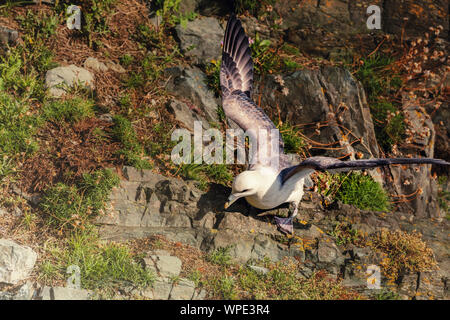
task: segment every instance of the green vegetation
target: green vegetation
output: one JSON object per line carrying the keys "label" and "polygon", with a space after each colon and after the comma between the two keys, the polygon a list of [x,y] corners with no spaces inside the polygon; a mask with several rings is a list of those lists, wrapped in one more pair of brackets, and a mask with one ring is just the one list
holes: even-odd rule
{"label": "green vegetation", "polygon": [[206,84],[208,85],[209,89],[213,91],[215,93],[216,97],[219,97],[220,93],[220,74],[221,60],[215,61],[217,60],[212,60],[212,61],[206,64],[205,72],[206,74]]}
{"label": "green vegetation", "polygon": [[291,125],[287,122],[285,122],[278,125],[279,130],[284,142],[284,149],[285,153],[303,154],[306,145],[300,135],[300,130],[297,128]]}
{"label": "green vegetation", "polygon": [[360,299],[358,295],[347,290],[337,281],[329,279],[324,272],[316,272],[309,278],[305,278],[300,275],[298,271],[298,264],[291,261],[282,261],[274,263],[267,260],[263,262],[264,267],[268,270],[267,274],[256,271],[248,266],[242,266],[237,269],[237,273],[233,276],[227,275],[226,273],[217,275],[211,280],[208,283],[214,293],[214,295],[224,299],[245,299],[314,300],[349,299]]}
{"label": "green vegetation", "polygon": [[275,51],[271,46],[270,40],[265,39],[261,39],[257,33],[254,40],[253,38],[253,43],[249,44],[252,51],[252,56],[254,64],[254,69],[256,73],[261,74],[268,73],[272,73],[274,69],[276,69],[279,64],[279,60],[277,55]]}
{"label": "green vegetation", "polygon": [[139,288],[151,286],[155,278],[155,275],[146,271],[139,261],[141,257],[131,253],[130,249],[124,244],[108,243],[102,243],[96,234],[91,230],[86,230],[82,232],[76,232],[70,235],[66,241],[64,248],[56,247],[47,249],[51,259],[44,261],[41,266],[41,279],[45,281],[50,281],[56,279],[65,279],[67,267],[74,265],[80,267],[81,283],[82,287],[88,289],[97,289],[100,295],[112,295],[115,289],[122,285],[131,286]]}
{"label": "green vegetation", "polygon": [[368,96],[368,100],[374,124],[377,141],[383,149],[388,152],[392,150],[392,146],[402,141],[405,131],[404,117],[400,110],[398,103],[388,100],[388,96],[393,94],[401,87],[402,82],[399,76],[392,73],[389,69],[394,59],[376,54],[366,59],[365,59],[356,74],[356,76],[362,83]]}
{"label": "green vegetation", "polygon": [[344,246],[350,243],[356,245],[364,241],[364,238],[362,234],[349,223],[342,223],[340,222],[335,225],[333,231],[329,232],[330,235],[335,238],[336,243],[338,246],[342,245]]}
{"label": "green vegetation", "polygon": [[198,182],[198,187],[204,191],[207,187],[209,182],[213,181],[220,184],[227,185],[233,180],[233,175],[229,167],[225,164],[213,164],[209,165],[205,164],[196,164],[192,163],[190,164],[182,164],[179,169],[178,172],[179,175],[188,180],[194,180]]}
{"label": "green vegetation", "polygon": [[198,15],[194,12],[190,12],[185,14],[181,14],[179,10],[179,5],[180,7],[181,0],[156,0],[155,5],[157,9],[156,14],[162,18],[163,24],[168,25],[173,25],[180,24],[184,27],[188,20],[194,20]]}
{"label": "green vegetation", "polygon": [[39,121],[36,117],[32,115],[28,107],[23,103],[16,100],[8,94],[2,91],[0,93],[0,157],[6,158],[4,157],[17,158],[21,153],[30,154],[37,150],[38,146],[33,135],[35,134]]}
{"label": "green vegetation", "polygon": [[400,299],[399,295],[395,292],[385,288],[384,288],[377,292],[374,297],[376,301],[377,300],[398,300]]}
{"label": "green vegetation", "polygon": [[94,110],[93,112],[94,103],[93,101],[85,99],[78,97],[74,97],[76,98],[65,100],[54,100],[44,105],[43,112],[43,116],[46,121],[53,121],[58,123],[60,122],[75,123],[86,118],[94,117]]}
{"label": "green vegetation", "polygon": [[136,166],[134,167],[142,169],[147,169],[151,168],[151,164],[147,161],[141,158],[144,154],[144,148],[139,142],[137,138],[136,133],[130,121],[124,117],[119,115],[113,117],[114,125],[112,129],[112,133],[113,139],[120,142],[124,147],[119,151],[119,155],[124,159],[126,165]]}
{"label": "green vegetation", "polygon": [[44,194],[40,206],[41,210],[47,216],[49,224],[61,230],[84,228],[92,221],[91,219],[100,213],[103,209],[108,196],[111,189],[119,183],[119,178],[109,169],[103,169],[90,174],[83,174],[82,179],[75,185],[70,186],[60,182],[49,188]]}
{"label": "green vegetation", "polygon": [[363,210],[386,211],[390,210],[389,200],[388,196],[380,184],[376,182],[368,175],[364,175],[360,173],[353,172],[348,174],[332,174],[326,173],[321,175],[322,179],[326,182],[319,185],[319,191],[327,196],[330,196],[344,203],[353,205]]}
{"label": "green vegetation", "polygon": [[57,2],[55,11],[63,14],[66,19],[67,17],[67,8],[71,5],[76,5],[81,7],[83,12],[83,18],[81,26],[81,34],[88,39],[89,47],[98,48],[103,46],[102,42],[98,38],[110,32],[108,25],[108,21],[114,12],[114,8],[117,4],[117,0],[62,0]]}
{"label": "green vegetation", "polygon": [[384,274],[392,283],[396,281],[407,272],[424,272],[436,269],[437,265],[433,252],[422,239],[422,235],[416,231],[409,233],[399,230],[391,231],[384,229],[372,236],[368,244],[377,251],[383,254],[385,258],[381,261],[381,267]]}
{"label": "green vegetation", "polygon": [[230,251],[232,247],[228,246],[229,247],[221,247],[216,249],[206,257],[206,260],[211,263],[226,267],[227,266],[231,265],[232,261],[232,258],[230,254]]}

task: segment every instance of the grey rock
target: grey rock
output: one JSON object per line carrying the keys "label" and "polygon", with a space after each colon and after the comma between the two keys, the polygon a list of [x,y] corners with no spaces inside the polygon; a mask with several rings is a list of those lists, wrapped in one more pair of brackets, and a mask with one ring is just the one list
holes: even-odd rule
{"label": "grey rock", "polygon": [[[430,32],[429,27],[436,27],[439,25],[443,26],[443,31],[438,35],[444,39],[448,39],[449,31],[449,10],[448,1],[444,0],[439,0],[429,1],[433,4],[430,5],[419,0],[408,0],[399,2],[393,1],[387,1],[383,6],[382,14],[383,28],[385,31],[406,37],[422,37],[425,32]],[[418,19],[417,10],[420,10],[420,19]],[[416,10],[412,10],[411,8],[416,8]]]}
{"label": "grey rock", "polygon": [[172,300],[190,300],[193,298],[195,290],[195,286],[194,282],[191,281],[186,279],[180,279],[177,283],[173,285],[170,295],[169,299]]}
{"label": "grey rock", "polygon": [[9,27],[0,26],[0,45],[13,45],[17,42],[18,38],[18,31],[13,29],[7,28]]}
{"label": "grey rock", "polygon": [[84,67],[88,69],[90,69],[96,72],[104,72],[108,70],[108,67],[102,62],[101,62],[96,58],[92,57],[88,57],[84,62]]}
{"label": "grey rock", "polygon": [[[323,67],[317,70],[300,70],[282,76],[285,86],[289,91],[287,97],[281,93],[281,87],[272,75],[268,75],[260,82],[263,86],[255,88],[255,95],[262,94],[262,104],[276,110],[277,106],[281,112],[281,118],[293,125],[298,125],[306,123],[312,123],[327,122],[328,126],[321,128],[319,134],[316,131],[317,127],[305,128],[303,133],[307,136],[314,136],[314,140],[323,143],[335,143],[343,149],[336,151],[329,150],[324,155],[335,157],[339,157],[345,154],[351,154],[355,156],[357,152],[363,153],[364,158],[378,157],[379,156],[373,123],[364,90],[361,85],[351,74],[348,70],[338,67]],[[363,140],[356,142],[344,138],[349,132],[341,128],[347,128],[357,137]],[[264,88],[274,88],[270,91],[260,91]]]}
{"label": "grey rock", "polygon": [[78,83],[84,86],[90,90],[94,90],[94,78],[92,74],[87,70],[83,68],[78,67],[74,65],[68,65],[70,66],[57,67],[47,71],[45,81],[46,87],[50,89],[49,92],[54,97],[59,97],[63,95],[66,91],[64,88],[65,86],[72,87],[76,86]]}
{"label": "grey rock", "polygon": [[16,284],[16,283],[27,278],[32,270],[35,264],[38,255],[30,248],[26,246],[22,246],[11,240],[5,239],[0,239],[0,283]]}
{"label": "grey rock", "polygon": [[167,90],[176,97],[180,99],[188,100],[190,103],[189,108],[199,116],[204,118],[208,121],[218,122],[217,107],[218,109],[218,100],[215,98],[213,93],[208,88],[206,84],[206,76],[201,70],[195,67],[191,68],[187,68],[173,67],[175,68],[170,68],[165,71],[166,77],[171,79],[170,80],[167,85]]}
{"label": "grey rock", "polygon": [[181,24],[176,27],[176,32],[179,39],[181,49],[185,56],[192,57],[195,63],[204,64],[213,60],[219,60],[221,53],[221,42],[223,38],[224,31],[217,19],[210,17],[203,17],[193,20],[195,21],[188,21],[185,27]]}
{"label": "grey rock", "polygon": [[174,256],[170,256],[167,252],[167,254],[156,254],[152,255],[148,258],[144,259],[146,269],[152,271],[159,273],[162,277],[175,277],[179,275],[181,271],[182,263],[180,259]]}
{"label": "grey rock", "polygon": [[339,252],[339,250],[333,242],[322,240],[324,241],[319,241],[317,253],[318,258],[319,262],[325,262],[329,263],[334,261],[338,258]]}
{"label": "grey rock", "polygon": [[186,103],[176,100],[171,100],[167,105],[168,110],[175,115],[175,119],[180,122],[188,129],[193,132],[194,130],[194,122],[197,121],[201,123],[203,129],[207,129],[210,127],[208,123],[205,118],[198,114],[194,109],[189,107]]}
{"label": "grey rock", "polygon": [[43,287],[39,296],[37,297],[43,300],[90,300],[93,296],[93,292],[83,289],[79,289],[64,287],[50,287],[46,286]]}
{"label": "grey rock", "polygon": [[31,300],[34,292],[32,285],[30,282],[26,282],[26,283],[19,287],[17,291],[15,292],[0,292],[0,300]]}
{"label": "grey rock", "polygon": [[120,73],[126,73],[126,70],[119,64],[115,63],[111,61],[107,61],[106,64],[107,68],[115,72]]}
{"label": "grey rock", "polygon": [[192,298],[192,300],[205,300],[207,294],[206,290],[202,289],[198,292],[194,292],[194,294]]}
{"label": "grey rock", "polygon": [[154,282],[153,287],[153,299],[158,300],[168,300],[171,292],[172,290],[172,284],[169,279],[159,278]]}

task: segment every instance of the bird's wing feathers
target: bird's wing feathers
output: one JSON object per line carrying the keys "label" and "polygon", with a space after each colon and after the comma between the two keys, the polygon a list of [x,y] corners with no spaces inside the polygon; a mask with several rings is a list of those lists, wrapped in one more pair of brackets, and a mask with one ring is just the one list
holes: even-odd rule
{"label": "bird's wing feathers", "polygon": [[450,163],[440,159],[424,158],[387,158],[367,159],[348,161],[342,161],[334,158],[326,157],[312,157],[305,160],[298,165],[290,167],[283,177],[283,183],[300,171],[307,169],[320,171],[335,170],[343,171],[367,169],[394,164],[427,164],[450,165]]}
{"label": "bird's wing feathers", "polygon": [[220,77],[221,87],[223,95],[230,95],[233,91],[238,90],[244,93],[249,97],[251,97],[253,82],[253,64],[249,42],[241,23],[233,14],[227,24],[224,37],[222,55],[222,61],[220,73]]}
{"label": "bird's wing feathers", "polygon": [[[226,116],[235,122],[244,131],[251,137],[255,138],[259,146],[259,142],[254,134],[258,135],[258,130],[263,129],[268,130],[268,150],[272,150],[271,139],[271,130],[277,128],[261,108],[257,106],[251,98],[252,87],[253,83],[253,64],[248,39],[240,22],[233,14],[228,21],[224,37],[220,75],[220,81],[222,92],[222,103]],[[280,136],[275,148],[283,155],[283,142]]]}

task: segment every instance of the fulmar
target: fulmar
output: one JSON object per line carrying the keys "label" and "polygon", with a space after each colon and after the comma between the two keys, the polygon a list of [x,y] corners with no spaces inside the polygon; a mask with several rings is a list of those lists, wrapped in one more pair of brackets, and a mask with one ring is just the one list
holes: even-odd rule
{"label": "fulmar", "polygon": [[[304,193],[304,180],[315,171],[339,170],[338,171],[358,170],[396,164],[423,164],[450,165],[449,163],[443,160],[430,158],[379,158],[344,161],[329,157],[310,157],[295,166],[284,151],[284,144],[275,125],[259,106],[251,99],[253,84],[253,63],[249,41],[240,21],[235,15],[231,15],[226,26],[223,43],[220,76],[220,83],[222,94],[222,104],[226,117],[232,120],[244,131],[248,133],[248,137],[257,142],[258,146],[263,142],[267,143],[269,149],[274,150],[274,141],[276,141],[276,161],[263,154],[256,158],[255,162],[249,164],[247,169],[235,177],[232,186],[232,191],[225,206],[225,210],[238,199],[244,197],[250,205],[256,208],[266,210],[275,208],[285,203],[291,203],[294,209],[287,218],[275,217],[276,224],[281,232],[291,234],[293,233],[293,220],[298,212],[298,207]],[[262,129],[267,131],[266,138],[258,141],[258,134]],[[272,137],[275,131],[278,137]]]}

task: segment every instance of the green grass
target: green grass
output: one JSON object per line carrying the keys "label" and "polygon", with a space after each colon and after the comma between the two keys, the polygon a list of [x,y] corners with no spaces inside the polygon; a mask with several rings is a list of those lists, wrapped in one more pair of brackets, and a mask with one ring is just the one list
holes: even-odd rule
{"label": "green grass", "polygon": [[120,115],[113,116],[114,124],[112,128],[112,136],[115,140],[120,142],[124,147],[119,151],[119,156],[123,157],[125,161],[125,164],[138,168],[143,169],[149,169],[152,167],[150,163],[142,158],[144,155],[144,149],[142,145],[138,141],[136,133],[130,121],[126,118]]}
{"label": "green grass", "polygon": [[68,100],[55,100],[45,104],[43,108],[43,116],[46,121],[53,121],[58,123],[63,122],[71,123],[75,123],[86,118],[94,117],[94,102],[90,100],[76,97]]}
{"label": "green grass", "polygon": [[231,246],[226,246],[228,247],[221,247],[214,250],[214,251],[207,255],[206,260],[207,261],[211,263],[225,267],[230,266],[232,262],[232,258],[230,254]]}
{"label": "green grass", "polygon": [[206,70],[205,68],[206,78],[206,83],[209,89],[213,91],[215,93],[216,97],[219,97],[220,93],[220,74],[221,60],[215,61],[217,60],[212,60],[212,61],[206,64]]}
{"label": "green grass", "polygon": [[327,182],[327,187],[323,188],[319,183],[319,192],[331,197],[342,202],[343,203],[353,205],[363,210],[384,211],[389,211],[390,207],[389,198],[386,192],[379,183],[375,182],[371,176],[355,172],[347,174],[332,174],[326,173],[323,176]]}
{"label": "green grass", "polygon": [[111,189],[119,183],[119,177],[109,169],[103,169],[90,174],[85,173],[77,184],[73,185],[67,185],[60,182],[46,190],[39,206],[42,211],[46,216],[49,224],[61,230],[84,228],[91,223],[93,217],[99,214],[104,207]]}
{"label": "green grass", "polygon": [[56,279],[63,279],[67,277],[66,273],[67,267],[74,265],[80,267],[81,282],[81,286],[86,289],[97,290],[100,295],[112,295],[117,288],[121,286],[130,286],[140,288],[151,286],[155,278],[155,275],[145,270],[143,266],[139,263],[141,256],[132,254],[130,250],[125,244],[109,243],[102,242],[94,231],[90,230],[75,232],[68,237],[63,248],[56,247],[47,250],[53,259],[44,261],[40,267],[40,276],[44,281],[49,282]]}
{"label": "green grass", "polygon": [[205,190],[207,187],[209,182],[214,182],[220,184],[226,185],[233,180],[233,175],[229,167],[225,164],[213,164],[209,165],[205,164],[196,164],[192,163],[190,164],[182,164],[178,171],[179,175],[188,180],[194,180],[199,183],[198,187],[202,190]]}
{"label": "green grass", "polygon": [[306,145],[300,135],[300,130],[295,127],[291,126],[288,122],[285,122],[280,125],[277,125],[284,142],[284,151],[287,153],[292,153],[299,154],[303,153],[304,149]]}
{"label": "green grass", "polygon": [[40,122],[38,118],[32,115],[29,109],[25,104],[18,101],[5,92],[0,92],[0,157],[8,156],[14,158],[22,153],[31,154],[38,149],[38,145],[33,136]]}

